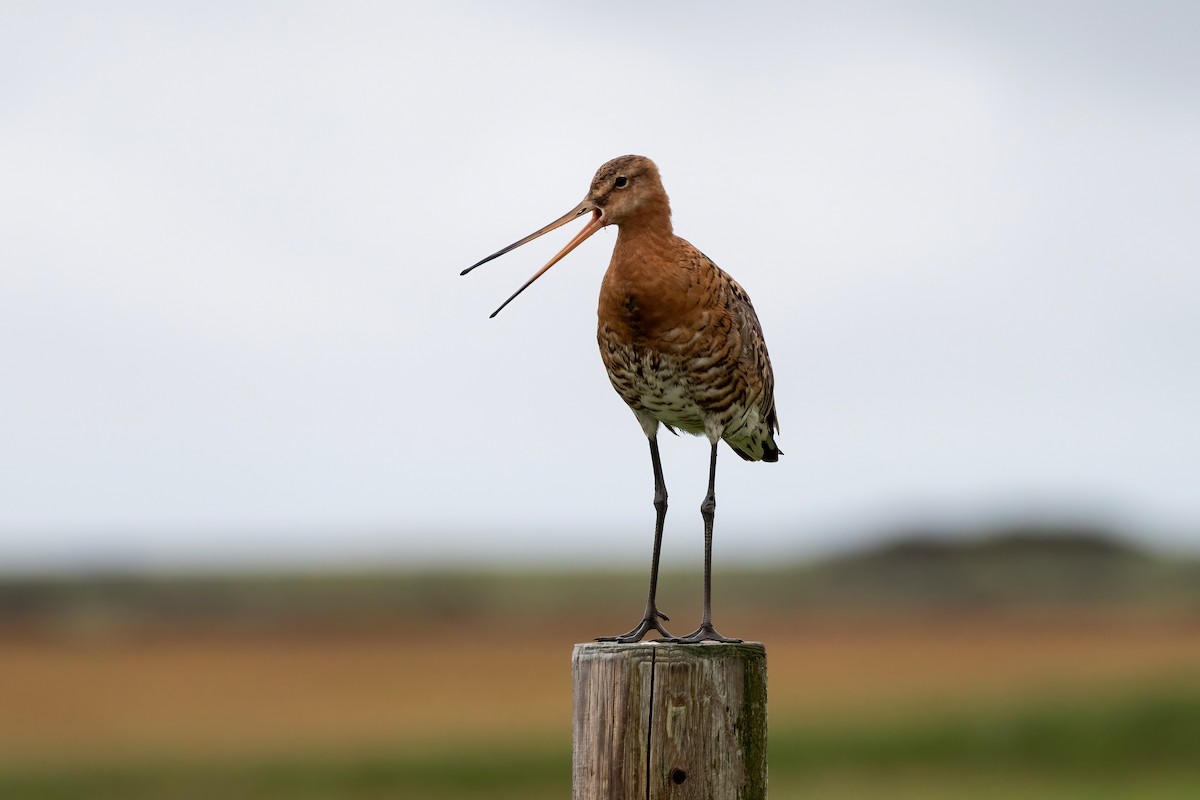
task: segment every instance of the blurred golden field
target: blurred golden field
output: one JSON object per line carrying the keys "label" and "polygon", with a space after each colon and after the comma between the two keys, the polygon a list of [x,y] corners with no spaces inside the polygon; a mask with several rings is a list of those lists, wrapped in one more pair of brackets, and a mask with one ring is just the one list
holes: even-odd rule
{"label": "blurred golden field", "polygon": [[[335,797],[566,797],[570,782],[570,659],[572,644],[626,626],[641,605],[640,575],[406,574],[9,580],[4,585],[0,652],[0,797],[236,798]],[[768,645],[772,797],[1200,797],[1200,606],[1192,566],[1110,554],[1090,564],[1024,551],[1016,563],[956,555],[952,566],[920,553],[800,570],[722,574],[717,579],[718,626]],[[697,595],[690,576],[665,580],[664,603],[687,628]],[[912,585],[880,597],[870,576],[877,568]],[[1046,588],[1057,582],[1105,571],[1104,587]],[[1058,577],[1042,585],[1026,572],[1029,565]],[[849,592],[856,579],[871,587]]]}

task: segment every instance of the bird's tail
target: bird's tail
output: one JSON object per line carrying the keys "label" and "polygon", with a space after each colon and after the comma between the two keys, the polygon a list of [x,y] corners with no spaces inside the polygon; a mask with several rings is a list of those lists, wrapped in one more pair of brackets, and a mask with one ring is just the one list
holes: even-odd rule
{"label": "bird's tail", "polygon": [[[746,448],[730,444],[731,449],[743,459],[749,461],[777,462],[782,454],[773,439],[770,435],[761,441],[753,441]],[[756,452],[761,448],[761,454]]]}

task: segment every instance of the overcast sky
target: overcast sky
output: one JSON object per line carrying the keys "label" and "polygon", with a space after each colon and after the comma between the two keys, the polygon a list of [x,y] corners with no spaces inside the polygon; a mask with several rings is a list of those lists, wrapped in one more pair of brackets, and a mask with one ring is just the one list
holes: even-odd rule
{"label": "overcast sky", "polygon": [[[1200,4],[1031,1],[1027,3],[435,3],[121,3],[3,2],[0,11],[0,567],[274,562],[647,560],[653,526],[652,481],[644,435],[607,380],[594,343],[596,297],[616,230],[595,235],[494,320],[487,315],[574,233],[566,228],[460,278],[462,268],[564,213],[583,197],[596,167],[613,156],[638,152],[657,160],[672,200],[676,230],[736,277],[753,296],[773,359],[784,456],[778,464],[745,463],[723,448],[718,471],[717,561],[823,553],[912,521],[1079,517],[1121,526],[1161,547],[1200,548]],[[663,458],[671,501],[664,558],[671,564],[699,559],[707,444],[663,434]]]}

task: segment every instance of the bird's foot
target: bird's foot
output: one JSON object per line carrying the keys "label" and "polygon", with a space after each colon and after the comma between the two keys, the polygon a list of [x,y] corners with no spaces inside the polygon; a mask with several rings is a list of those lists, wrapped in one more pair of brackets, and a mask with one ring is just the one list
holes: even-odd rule
{"label": "bird's foot", "polygon": [[645,617],[639,624],[629,631],[621,635],[599,637],[595,640],[601,642],[634,643],[641,641],[644,636],[651,631],[656,631],[662,639],[669,639],[671,635],[658,620],[670,621],[668,617],[654,608],[649,608]]}
{"label": "bird's foot", "polygon": [[696,631],[681,637],[668,637],[663,640],[668,643],[679,643],[681,644],[711,641],[722,643],[740,643],[744,640],[733,638],[728,638],[721,635],[716,631],[711,622],[705,621],[701,625]]}

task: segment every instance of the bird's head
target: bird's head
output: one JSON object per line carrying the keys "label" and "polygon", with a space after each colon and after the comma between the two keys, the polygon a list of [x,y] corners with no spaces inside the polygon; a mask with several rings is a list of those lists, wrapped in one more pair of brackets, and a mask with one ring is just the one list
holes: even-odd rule
{"label": "bird's head", "polygon": [[493,317],[540,276],[595,232],[608,225],[629,226],[643,225],[671,233],[669,203],[656,165],[644,156],[628,155],[616,158],[604,164],[597,172],[585,199],[564,216],[524,238],[502,249],[462,271],[464,275],[481,265],[571,221],[590,214],[589,222],[557,255],[514,293],[491,316]]}
{"label": "bird's head", "polygon": [[635,155],[626,155],[614,159],[601,166],[594,177],[588,194],[584,202],[589,203],[600,212],[600,221],[602,225],[614,224],[621,225],[645,219],[658,219],[670,216],[669,203],[657,166],[647,157]]}

